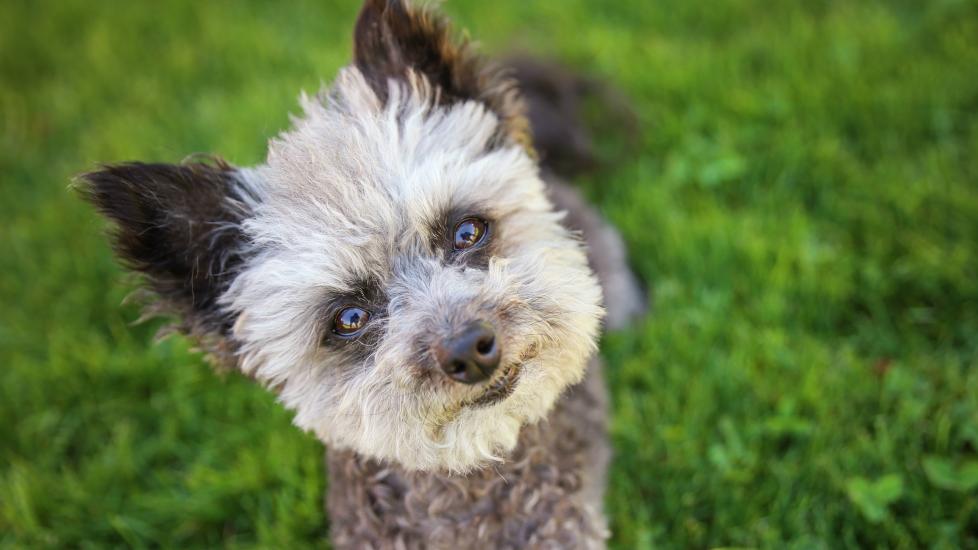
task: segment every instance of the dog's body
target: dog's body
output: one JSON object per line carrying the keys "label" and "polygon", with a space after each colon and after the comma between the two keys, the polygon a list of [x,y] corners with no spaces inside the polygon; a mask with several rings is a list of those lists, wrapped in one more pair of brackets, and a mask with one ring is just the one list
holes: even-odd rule
{"label": "dog's body", "polygon": [[[621,238],[569,187],[543,172],[535,159],[517,83],[452,40],[442,19],[397,0],[367,0],[356,26],[354,64],[342,71],[328,92],[302,100],[305,114],[270,144],[267,162],[251,169],[196,162],[180,165],[122,164],[85,175],[87,197],[116,224],[115,249],[128,266],[144,275],[155,298],[150,311],[177,317],[177,328],[193,336],[218,362],[236,368],[273,389],[283,404],[296,412],[295,423],[326,442],[330,476],[328,504],[334,541],[339,547],[601,547],[606,533],[601,507],[609,448],[605,431],[606,401],[599,361],[593,356],[602,317],[615,329],[644,308],[643,294],[627,267]],[[557,144],[535,142],[543,157],[559,158],[560,135],[571,135],[571,121],[552,117],[567,128],[536,128],[541,135],[557,136]],[[532,95],[533,81],[522,79]]]}

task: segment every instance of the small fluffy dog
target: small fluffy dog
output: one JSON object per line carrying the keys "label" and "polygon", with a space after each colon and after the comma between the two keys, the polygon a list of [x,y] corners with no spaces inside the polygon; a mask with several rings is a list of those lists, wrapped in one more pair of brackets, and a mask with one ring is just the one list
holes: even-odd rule
{"label": "small fluffy dog", "polygon": [[[327,503],[334,545],[349,548],[600,547],[608,534],[601,508],[609,450],[606,434],[606,398],[595,350],[601,324],[618,327],[644,307],[642,292],[628,269],[620,237],[570,188],[560,183],[537,159],[558,158],[587,138],[560,109],[577,94],[570,77],[527,62],[506,71],[484,61],[451,35],[442,17],[402,0],[366,0],[356,24],[354,61],[318,96],[300,98],[304,114],[270,143],[266,163],[245,169],[199,158],[178,165],[131,163],[105,166],[82,177],[85,196],[115,224],[113,242],[122,262],[143,276],[154,299],[149,312],[171,316],[219,364],[236,369],[268,386],[295,415],[294,423],[326,443],[330,477]],[[531,140],[530,118],[541,139]]]}

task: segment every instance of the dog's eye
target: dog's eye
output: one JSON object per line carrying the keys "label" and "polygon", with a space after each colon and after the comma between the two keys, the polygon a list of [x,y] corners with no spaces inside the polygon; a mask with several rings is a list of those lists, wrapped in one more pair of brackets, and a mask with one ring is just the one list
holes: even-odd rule
{"label": "dog's eye", "polygon": [[334,320],[333,331],[337,334],[343,336],[352,336],[359,332],[366,324],[370,316],[366,310],[355,306],[350,306],[342,309],[338,312]]}
{"label": "dog's eye", "polygon": [[487,232],[487,223],[477,218],[466,218],[457,224],[454,231],[454,249],[461,250],[471,248],[477,245],[484,239]]}

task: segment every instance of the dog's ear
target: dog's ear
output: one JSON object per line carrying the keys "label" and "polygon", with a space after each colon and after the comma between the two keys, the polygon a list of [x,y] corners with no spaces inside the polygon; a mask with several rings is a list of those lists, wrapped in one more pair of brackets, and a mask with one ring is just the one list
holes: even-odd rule
{"label": "dog's ear", "polygon": [[524,109],[514,80],[508,77],[498,65],[491,64],[473,52],[466,40],[453,38],[449,24],[442,16],[429,10],[413,7],[408,0],[365,0],[354,29],[354,63],[382,101],[386,101],[389,91],[390,80],[409,80],[409,69],[425,77],[437,91],[439,104],[448,104],[469,100],[481,101],[500,118],[505,135],[519,144],[529,146],[528,123],[523,115]]}
{"label": "dog's ear", "polygon": [[150,306],[150,313],[171,315],[177,317],[177,328],[198,338],[213,354],[230,356],[226,340],[234,321],[219,306],[217,299],[227,288],[243,258],[241,222],[257,201],[241,183],[239,171],[218,159],[214,163],[195,162],[178,165],[131,163],[106,166],[80,177],[80,189],[84,197],[115,224],[112,239],[115,251],[124,265],[144,276],[148,287],[157,298]]}

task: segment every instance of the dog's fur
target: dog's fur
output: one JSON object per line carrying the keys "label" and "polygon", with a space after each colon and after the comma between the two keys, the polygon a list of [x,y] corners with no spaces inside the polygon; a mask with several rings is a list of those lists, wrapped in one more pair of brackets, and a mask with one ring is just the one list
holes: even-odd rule
{"label": "dog's fur", "polygon": [[[472,53],[466,43],[454,40],[442,18],[398,0],[367,0],[356,23],[354,63],[341,71],[329,90],[301,99],[304,114],[271,143],[265,164],[239,169],[220,161],[106,166],[83,177],[86,196],[115,224],[114,245],[127,266],[144,275],[155,298],[150,311],[175,316],[178,329],[195,337],[217,363],[237,369],[273,389],[285,406],[295,411],[295,423],[328,445],[329,503],[333,541],[340,547],[600,546],[606,534],[600,506],[609,451],[605,433],[605,397],[595,343],[607,304],[607,326],[620,326],[642,309],[642,294],[627,266],[620,237],[569,187],[540,172],[516,80]],[[473,320],[492,325],[503,356],[495,377],[481,384],[460,384],[439,371],[432,348]],[[450,234],[455,223],[471,215],[490,221],[486,245],[465,251],[453,250]],[[343,339],[331,330],[337,310],[353,303],[372,314],[363,334]],[[479,401],[493,385],[509,388],[497,401]],[[542,155],[560,156],[559,145],[537,144]]]}

